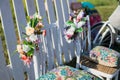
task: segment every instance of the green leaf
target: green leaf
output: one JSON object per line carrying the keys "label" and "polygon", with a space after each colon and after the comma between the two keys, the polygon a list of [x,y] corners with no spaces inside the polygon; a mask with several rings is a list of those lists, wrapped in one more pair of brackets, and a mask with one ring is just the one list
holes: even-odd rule
{"label": "green leaf", "polygon": [[68,22],[67,20],[65,24],[68,26],[72,25],[70,24],[75,24],[70,20],[68,20]]}
{"label": "green leaf", "polygon": [[76,28],[76,25],[70,20],[69,19],[66,23],[67,26],[70,26]]}
{"label": "green leaf", "polygon": [[27,53],[27,56],[33,56],[34,53],[34,49],[31,48]]}
{"label": "green leaf", "polygon": [[34,19],[35,18],[31,19],[31,23],[33,24],[30,26],[34,28]]}
{"label": "green leaf", "polygon": [[39,22],[37,18],[35,18],[34,23],[34,28],[36,26],[38,22]]}
{"label": "green leaf", "polygon": [[83,28],[81,27],[79,28],[78,28],[74,31],[77,32],[82,32],[83,30]]}

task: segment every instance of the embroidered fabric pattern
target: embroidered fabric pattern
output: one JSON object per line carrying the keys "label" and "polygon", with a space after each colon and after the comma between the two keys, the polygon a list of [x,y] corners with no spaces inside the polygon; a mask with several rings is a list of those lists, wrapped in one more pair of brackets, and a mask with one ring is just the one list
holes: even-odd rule
{"label": "embroidered fabric pattern", "polygon": [[120,54],[116,51],[113,50],[106,47],[100,46],[98,46],[94,48],[90,51],[90,58],[96,62],[103,65],[111,67],[115,67],[119,64],[120,60]]}
{"label": "embroidered fabric pattern", "polygon": [[56,68],[46,74],[39,77],[40,78],[36,80],[102,80],[88,73],[81,70],[79,70],[75,68],[67,66],[63,66]]}

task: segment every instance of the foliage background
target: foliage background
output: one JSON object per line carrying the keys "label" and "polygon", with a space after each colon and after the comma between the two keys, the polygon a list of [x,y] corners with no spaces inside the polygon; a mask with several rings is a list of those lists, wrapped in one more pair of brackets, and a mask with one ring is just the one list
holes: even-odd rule
{"label": "foliage background", "polygon": [[94,6],[95,4],[95,7],[98,11],[100,14],[102,18],[103,21],[104,19],[104,21],[108,19],[108,18],[112,13],[117,6],[118,4],[117,0],[78,0],[78,2],[81,2],[86,1],[91,2]]}

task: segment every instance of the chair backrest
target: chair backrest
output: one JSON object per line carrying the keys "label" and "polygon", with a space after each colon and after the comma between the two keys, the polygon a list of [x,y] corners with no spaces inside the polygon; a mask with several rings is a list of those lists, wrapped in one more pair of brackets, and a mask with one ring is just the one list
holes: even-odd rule
{"label": "chair backrest", "polygon": [[119,4],[111,15],[108,20],[109,20],[110,24],[115,28],[119,30],[120,30],[120,22],[119,24],[120,20],[120,17],[117,16],[120,16],[119,12],[120,14],[120,6]]}
{"label": "chair backrest", "polygon": [[[63,65],[65,61],[66,62],[69,62],[74,56],[75,58],[75,52],[74,43],[69,44],[65,42],[62,32],[64,28],[64,23],[68,18],[70,12],[69,5],[72,2],[77,0],[24,0],[2,0],[0,4],[0,13],[1,15],[0,20],[2,24],[2,28],[4,33],[5,38],[5,42],[7,47],[6,49],[4,48],[0,48],[0,61],[2,61],[1,64],[2,65],[0,69],[0,76],[1,80],[9,80],[13,78],[15,79],[13,80],[22,80],[26,79],[26,75],[29,80],[33,80],[38,78],[39,76],[43,74],[47,71],[52,69],[52,68],[56,67],[56,63],[58,65]],[[26,67],[23,63],[19,58],[19,54],[14,54],[14,52],[16,49],[16,47],[18,39],[21,40],[22,40],[22,32],[24,32],[25,31],[24,26],[26,26],[27,21],[26,20],[26,16],[29,16],[35,14],[33,13],[38,12],[43,18],[44,27],[47,31],[47,33],[46,37],[40,36],[41,41],[40,46],[40,51],[37,55],[37,52],[33,57],[33,62],[30,66],[30,68]],[[7,51],[8,55],[9,63],[10,64],[6,65],[5,58],[3,54],[4,52],[2,51]],[[3,42],[0,42],[0,47],[2,46],[1,43]],[[7,76],[5,77],[1,76],[3,75]]]}

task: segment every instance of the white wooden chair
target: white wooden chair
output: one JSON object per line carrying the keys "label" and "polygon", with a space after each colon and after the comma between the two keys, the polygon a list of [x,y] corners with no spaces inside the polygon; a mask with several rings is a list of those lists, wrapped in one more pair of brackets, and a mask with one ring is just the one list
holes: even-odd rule
{"label": "white wooden chair", "polygon": [[[69,4],[73,1],[77,1],[75,0],[25,0],[25,2],[21,0],[2,0],[0,4],[0,12],[1,16],[0,19],[2,24],[2,28],[4,33],[6,46],[6,49],[2,47],[2,43],[0,39],[0,79],[3,80],[12,80],[10,79],[19,80],[34,80],[38,78],[42,75],[59,65],[63,65],[65,61],[66,62],[70,62],[77,54],[77,51],[76,51],[73,43],[70,44],[66,43],[64,39],[62,34],[64,23],[68,19],[69,11],[70,13]],[[26,16],[29,16],[35,14],[33,13],[37,12],[43,17],[44,29],[48,30],[47,31],[47,33],[46,37],[40,36],[41,42],[39,46],[40,46],[40,51],[37,55],[36,51],[35,54],[33,57],[33,61],[29,68],[25,65],[23,63],[19,58],[19,54],[14,54],[14,52],[16,49],[16,48],[18,37],[21,41],[22,39],[22,32],[24,32],[25,31],[23,27],[24,26],[26,25]],[[9,62],[8,64],[5,62],[4,51],[7,51],[8,55]],[[18,35],[15,34],[17,33]]]}
{"label": "white wooden chair", "polygon": [[89,23],[89,15],[88,18],[88,26],[86,30],[86,27],[82,35],[83,37],[81,40],[81,42],[79,42],[78,48],[81,47],[82,47],[81,51],[80,52],[81,56],[76,58],[78,58],[77,64],[79,64],[79,67],[95,75],[99,77],[103,80],[113,80],[114,77],[115,80],[119,80],[120,78],[118,78],[120,69],[120,68],[119,64],[117,67],[110,67],[95,63],[94,60],[93,62],[89,56],[89,52],[90,52],[92,48],[91,43],[91,29]]}

